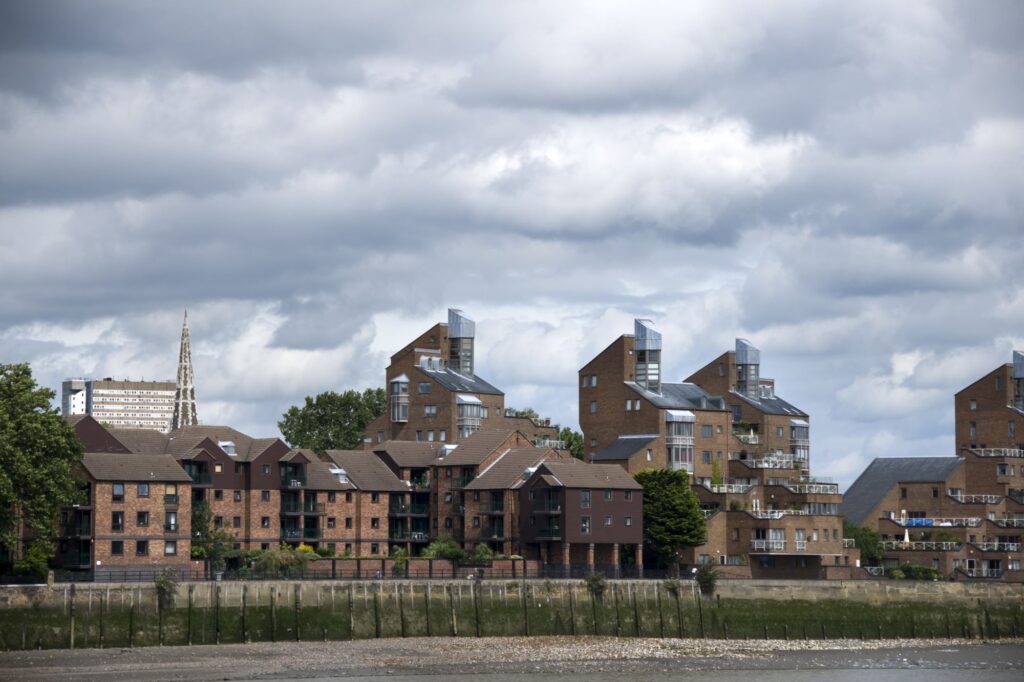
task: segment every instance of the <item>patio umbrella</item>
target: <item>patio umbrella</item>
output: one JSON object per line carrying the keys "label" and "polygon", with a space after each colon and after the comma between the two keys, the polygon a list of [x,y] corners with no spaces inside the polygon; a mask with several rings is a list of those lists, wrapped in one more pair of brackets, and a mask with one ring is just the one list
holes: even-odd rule
{"label": "patio umbrella", "polygon": [[903,542],[909,544],[910,540],[909,529],[905,529]]}

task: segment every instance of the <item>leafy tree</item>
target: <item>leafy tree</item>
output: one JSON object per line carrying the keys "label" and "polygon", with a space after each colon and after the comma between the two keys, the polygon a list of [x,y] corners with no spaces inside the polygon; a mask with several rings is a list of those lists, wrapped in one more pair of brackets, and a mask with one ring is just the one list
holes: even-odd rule
{"label": "leafy tree", "polygon": [[447,536],[440,536],[429,544],[424,550],[422,554],[422,558],[435,559],[464,560],[467,556],[465,551],[451,538]]}
{"label": "leafy tree", "polygon": [[682,548],[700,545],[706,543],[706,522],[695,495],[691,489],[687,472],[681,470],[647,469],[636,474],[635,478],[643,488],[643,517],[646,554],[651,555],[659,565],[669,567],[677,571],[679,563],[679,552]]}
{"label": "leafy tree", "polygon": [[584,442],[582,434],[573,430],[568,427],[563,427],[559,434],[559,438],[565,445],[565,449],[569,450],[572,456],[577,459],[584,459]]}
{"label": "leafy tree", "polygon": [[527,418],[535,420],[539,419],[539,414],[531,407],[521,409],[511,408],[506,408],[506,413],[511,409],[512,416],[520,418]]}
{"label": "leafy tree", "polygon": [[227,554],[232,550],[235,540],[234,536],[226,531],[214,528],[213,515],[207,503],[201,502],[192,506],[192,559],[206,559],[214,573],[224,571]]}
{"label": "leafy tree", "polygon": [[712,465],[711,484],[714,486],[718,486],[724,484],[724,478],[720,464],[718,460],[713,460]]}
{"label": "leafy tree", "polygon": [[386,392],[382,389],[367,389],[360,393],[354,390],[348,390],[341,394],[330,391],[319,394],[315,398],[307,396],[303,407],[292,406],[284,414],[278,426],[286,441],[294,447],[308,448],[317,451],[332,449],[351,449],[357,447],[365,433],[366,426],[386,410]]}
{"label": "leafy tree", "polygon": [[19,526],[23,523],[31,538],[29,550],[34,557],[52,557],[58,533],[58,510],[79,500],[79,488],[72,474],[73,467],[81,462],[83,450],[72,428],[51,405],[54,394],[53,390],[38,387],[27,364],[0,365],[0,542],[16,555],[19,548]]}
{"label": "leafy tree", "polygon": [[876,566],[880,564],[883,556],[883,551],[879,534],[869,528],[858,526],[843,518],[843,530],[844,538],[853,538],[857,547],[860,551],[862,565],[869,566]]}
{"label": "leafy tree", "polygon": [[714,595],[718,577],[717,571],[712,563],[702,563],[698,568],[695,578],[700,590],[701,594],[709,597]]}

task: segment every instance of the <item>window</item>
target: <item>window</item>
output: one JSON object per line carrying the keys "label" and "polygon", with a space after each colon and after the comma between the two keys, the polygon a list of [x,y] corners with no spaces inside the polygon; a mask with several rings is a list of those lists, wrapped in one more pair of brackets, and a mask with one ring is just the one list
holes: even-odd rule
{"label": "window", "polygon": [[581,518],[581,534],[590,534],[591,526],[591,517],[585,516]]}
{"label": "window", "polygon": [[242,500],[242,494],[241,490],[236,490],[233,492],[233,496],[234,502],[241,502]]}
{"label": "window", "polygon": [[372,543],[371,546],[371,554],[374,555],[379,554],[379,545],[376,543]]}
{"label": "window", "polygon": [[378,431],[377,434],[377,442],[380,443],[384,442],[385,436],[384,431]]}
{"label": "window", "polygon": [[610,515],[606,515],[605,518],[604,525],[609,527],[613,525],[613,517]]}
{"label": "window", "polygon": [[448,529],[452,528],[452,519],[450,518],[446,518],[444,524],[444,528]]}
{"label": "window", "polygon": [[234,463],[234,472],[235,474],[239,474],[244,472],[244,463],[239,462],[235,462],[237,463]]}
{"label": "window", "polygon": [[418,392],[421,394],[429,394],[431,391],[431,386],[430,382],[420,382],[418,385]]}
{"label": "window", "polygon": [[115,540],[111,541],[110,548],[110,552],[112,556],[123,556],[124,552],[124,540]]}
{"label": "window", "polygon": [[624,525],[629,528],[632,524],[632,517],[630,516],[625,516],[624,519]]}
{"label": "window", "polygon": [[336,518],[334,517],[328,517],[327,520],[327,528],[332,529],[336,528]]}
{"label": "window", "polygon": [[969,408],[972,412],[977,410],[977,402],[974,398],[969,401]]}
{"label": "window", "polygon": [[261,501],[268,502],[271,500],[271,492],[268,490],[264,490],[262,491],[261,492]]}
{"label": "window", "polygon": [[415,434],[415,440],[418,441],[422,441],[423,439],[421,430],[417,430]]}
{"label": "window", "polygon": [[118,482],[112,484],[112,502],[123,502],[124,498],[124,483]]}
{"label": "window", "polygon": [[591,508],[591,490],[581,490],[580,493],[581,508]]}
{"label": "window", "polygon": [[475,529],[480,527],[480,519],[478,516],[474,516],[472,520],[472,525]]}
{"label": "window", "polygon": [[734,542],[739,540],[739,535],[740,533],[739,528],[735,527],[734,526],[731,530],[731,538]]}
{"label": "window", "polygon": [[124,528],[124,511],[116,511],[111,513],[111,532],[123,532]]}
{"label": "window", "polygon": [[218,463],[217,462],[214,466],[214,472],[217,473],[222,473],[223,469],[223,468],[222,464]]}
{"label": "window", "polygon": [[1000,463],[996,465],[997,469],[997,476],[1013,476],[1013,466],[1005,463]]}
{"label": "window", "polygon": [[232,527],[237,529],[241,527],[241,517],[239,516],[233,516],[232,521]]}
{"label": "window", "polygon": [[1002,390],[1002,376],[996,376],[996,390]]}
{"label": "window", "polygon": [[604,492],[604,500],[607,501],[612,501],[614,496],[614,491],[610,489],[606,489]]}
{"label": "window", "polygon": [[446,430],[442,429],[439,433],[439,439],[442,443],[446,441]]}
{"label": "window", "polygon": [[137,540],[136,543],[136,556],[147,556],[149,553],[149,542],[146,540]]}
{"label": "window", "polygon": [[624,497],[625,501],[632,501],[633,491],[629,490],[628,490],[624,492]]}
{"label": "window", "polygon": [[148,483],[138,483],[137,486],[137,497],[144,498],[148,498],[150,493],[150,488]]}
{"label": "window", "polygon": [[718,374],[721,378],[725,376],[725,368],[724,363],[718,363]]}
{"label": "window", "polygon": [[589,377],[585,375],[584,374],[581,378],[581,388],[584,388],[588,386],[588,381]]}
{"label": "window", "polygon": [[784,427],[780,426],[776,426],[776,437],[781,438],[784,436]]}
{"label": "window", "polygon": [[933,486],[932,491],[932,497],[934,498],[938,498],[939,496],[939,488]]}
{"label": "window", "polygon": [[701,426],[701,434],[702,438],[710,438],[713,436],[713,432],[712,425],[705,424]]}
{"label": "window", "polygon": [[434,430],[430,430],[429,432],[428,430],[428,442],[433,442],[435,434]]}
{"label": "window", "polygon": [[371,519],[371,528],[376,529],[380,528],[380,521],[379,517],[374,517],[372,518]]}
{"label": "window", "polygon": [[223,500],[223,490],[222,490],[216,489],[218,490],[214,490],[214,499],[215,501],[219,501]]}
{"label": "window", "polygon": [[147,527],[149,524],[149,511],[138,511],[137,514],[137,518],[136,525],[140,527]]}
{"label": "window", "polygon": [[651,460],[652,462],[652,450],[648,449],[646,452],[646,461],[650,462]]}
{"label": "window", "polygon": [[642,402],[638,399],[637,398],[634,402],[634,411],[640,411],[641,403]]}
{"label": "window", "polygon": [[345,520],[345,528],[348,529],[352,529],[353,527],[353,521],[352,517],[346,517]]}
{"label": "window", "polygon": [[164,543],[164,556],[172,556],[177,554],[177,541],[173,540],[165,540]]}
{"label": "window", "polygon": [[906,499],[907,497],[908,492],[906,487],[901,487],[900,490],[900,496],[902,499]]}
{"label": "window", "polygon": [[977,427],[976,422],[972,421],[969,424],[969,439],[972,443],[976,440],[977,436]]}
{"label": "window", "polygon": [[711,464],[711,451],[703,451],[702,454],[702,460],[704,464]]}
{"label": "window", "polygon": [[450,467],[446,467],[445,470],[445,477],[447,478],[451,478],[452,476],[452,468]]}
{"label": "window", "polygon": [[261,527],[264,528],[270,528],[270,517],[268,516],[264,516],[262,517],[261,518]]}
{"label": "window", "polygon": [[435,417],[437,414],[437,405],[424,405],[424,417]]}
{"label": "window", "polygon": [[271,467],[269,464],[266,464],[262,465],[261,470],[263,475],[270,475],[271,473]]}
{"label": "window", "polygon": [[223,517],[221,516],[215,516],[214,519],[214,528],[219,529],[223,527]]}
{"label": "window", "polygon": [[597,412],[598,408],[598,404],[596,400],[590,402],[590,413],[592,413],[593,414]]}
{"label": "window", "polygon": [[380,500],[380,494],[376,492],[372,492],[374,493],[371,493],[371,502],[374,503],[378,503]]}
{"label": "window", "polygon": [[346,503],[351,503],[353,499],[353,496],[351,492],[346,492],[345,499]]}
{"label": "window", "polygon": [[332,503],[336,502],[336,493],[334,492],[328,492],[327,495],[327,502]]}
{"label": "window", "polygon": [[1016,437],[1016,424],[1015,420],[1009,420],[1008,423],[1008,438],[1013,439]]}

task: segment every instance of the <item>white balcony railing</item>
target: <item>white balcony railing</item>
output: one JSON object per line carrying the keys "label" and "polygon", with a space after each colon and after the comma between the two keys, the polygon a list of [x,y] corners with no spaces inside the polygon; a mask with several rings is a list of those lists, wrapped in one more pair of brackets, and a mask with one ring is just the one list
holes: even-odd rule
{"label": "white balcony railing", "polygon": [[975,547],[983,551],[994,551],[1017,552],[1021,551],[1021,543],[989,542],[982,542],[980,543],[970,543]]}
{"label": "white balcony railing", "polygon": [[889,550],[926,551],[958,551],[963,547],[962,543],[956,542],[943,542],[921,541],[907,542],[890,540],[881,542],[882,550]]}
{"label": "white balcony railing", "polygon": [[1014,528],[1024,528],[1024,519],[993,519],[992,522],[996,525],[1001,527]]}
{"label": "white balcony railing", "polygon": [[753,510],[746,512],[755,518],[760,519],[781,519],[787,516],[806,516],[809,514],[805,511],[799,510]]}
{"label": "white balcony railing", "polygon": [[792,492],[800,494],[839,494],[838,484],[784,484],[784,487]]}
{"label": "white balcony railing", "polygon": [[702,486],[706,489],[714,493],[736,493],[740,494],[745,493],[753,486],[748,484],[721,484],[715,485],[707,483],[703,483]]}
{"label": "white balcony railing", "polygon": [[845,548],[856,548],[856,542],[854,538],[844,538],[841,545]]}
{"label": "white balcony railing", "polygon": [[802,551],[806,549],[807,545],[807,540],[798,540],[794,541],[796,551]]}
{"label": "white balcony railing", "polygon": [[981,526],[984,520],[980,517],[942,517],[940,518],[910,518],[902,519],[892,518],[891,521],[901,526],[908,527],[977,527]]}
{"label": "white balcony railing", "polygon": [[987,457],[997,457],[1020,458],[1024,458],[1024,450],[1016,448],[973,448],[969,450],[978,456]]}
{"label": "white balcony railing", "polygon": [[783,540],[776,540],[756,539],[752,541],[752,551],[784,551],[786,542]]}
{"label": "white balcony railing", "polygon": [[674,435],[666,435],[666,447],[692,447],[694,444],[694,436]]}
{"label": "white balcony railing", "polygon": [[1003,572],[999,569],[966,569],[966,574],[971,577],[982,578],[1000,578]]}
{"label": "white balcony railing", "polygon": [[990,494],[948,494],[951,498],[965,504],[999,504],[1002,500],[1004,496]]}
{"label": "white balcony railing", "polygon": [[759,435],[755,433],[734,433],[733,435],[741,442],[748,445],[759,445]]}

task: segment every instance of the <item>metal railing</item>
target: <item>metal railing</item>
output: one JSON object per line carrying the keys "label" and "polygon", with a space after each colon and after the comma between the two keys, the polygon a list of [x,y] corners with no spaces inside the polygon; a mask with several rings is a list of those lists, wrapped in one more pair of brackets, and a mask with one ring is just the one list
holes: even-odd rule
{"label": "metal railing", "polygon": [[966,569],[965,572],[968,576],[978,578],[1000,578],[1002,575],[1002,570],[998,569]]}
{"label": "metal railing", "polygon": [[717,484],[701,483],[703,487],[711,492],[720,494],[723,493],[738,493],[740,494],[745,493],[753,487],[751,484]]}
{"label": "metal railing", "polygon": [[972,542],[971,545],[983,551],[994,551],[1017,552],[1021,551],[1022,544],[1018,542]]}
{"label": "metal railing", "polygon": [[561,450],[566,449],[565,441],[552,439],[538,439],[533,440],[534,447],[543,448],[549,448]]}
{"label": "metal railing", "polygon": [[411,479],[409,482],[411,489],[417,491],[424,491],[430,489],[430,481],[429,476],[422,476]]}
{"label": "metal railing", "polygon": [[958,551],[963,547],[963,543],[959,542],[947,542],[917,541],[907,542],[895,540],[886,540],[880,543],[883,550],[931,551]]}
{"label": "metal railing", "polygon": [[175,523],[165,523],[163,527],[164,532],[167,533],[174,532],[178,532],[180,528],[179,524]]}
{"label": "metal railing", "polygon": [[694,436],[674,435],[668,435],[665,439],[667,447],[679,447],[694,446]]}
{"label": "metal railing", "polygon": [[737,439],[745,444],[752,445],[759,445],[759,435],[755,433],[740,433],[734,432],[733,434]]}
{"label": "metal railing", "polygon": [[1024,519],[991,519],[990,521],[997,526],[1011,528],[1024,528]]}
{"label": "metal railing", "polygon": [[404,542],[429,542],[429,533],[422,531],[412,531],[399,530],[389,532],[389,538],[391,541]]}
{"label": "metal railing", "polygon": [[188,471],[190,477],[194,485],[203,485],[212,483],[212,474],[207,471]]}
{"label": "metal railing", "polygon": [[504,501],[491,501],[481,505],[481,513],[498,514],[505,514],[505,506]]}
{"label": "metal railing", "polygon": [[842,543],[843,548],[856,548],[856,542],[854,538],[843,538]]}
{"label": "metal railing", "polygon": [[757,519],[781,519],[787,516],[805,516],[809,515],[808,512],[800,510],[748,510],[747,513]]}
{"label": "metal railing", "polygon": [[305,474],[288,474],[280,476],[281,486],[285,488],[301,488],[305,486],[307,480]]}
{"label": "metal railing", "polygon": [[889,519],[899,525],[905,527],[978,527],[982,525],[983,521],[982,517],[945,517],[937,518],[921,518]]}
{"label": "metal railing", "polygon": [[316,528],[289,529],[285,528],[281,530],[281,537],[285,539],[316,539],[320,537],[321,533],[320,529]]}
{"label": "metal railing", "polygon": [[452,478],[451,487],[454,489],[463,488],[476,478],[472,474],[455,477]]}
{"label": "metal railing", "polygon": [[756,539],[752,541],[752,551],[784,551],[786,543],[785,540],[778,540]]}
{"label": "metal railing", "polygon": [[970,504],[999,504],[1002,500],[1004,496],[991,494],[956,494],[948,493],[949,497],[961,503]]}
{"label": "metal railing", "polygon": [[1024,458],[1024,450],[1016,448],[970,448],[969,450],[976,455],[984,457],[997,457],[1020,458]]}
{"label": "metal railing", "polygon": [[562,536],[562,532],[560,528],[545,528],[537,530],[537,537],[554,538],[559,538]]}
{"label": "metal railing", "polygon": [[532,507],[533,512],[538,513],[559,513],[562,509],[561,501],[557,500],[534,500]]}
{"label": "metal railing", "polygon": [[807,544],[807,540],[794,540],[795,550],[801,551],[806,550]]}
{"label": "metal railing", "polygon": [[800,494],[826,494],[835,495],[839,494],[839,488],[838,484],[791,484],[787,483],[782,485],[789,491]]}
{"label": "metal railing", "polygon": [[794,469],[798,468],[795,461],[791,458],[782,458],[771,456],[762,458],[746,459],[732,458],[736,461],[738,461],[750,468],[759,469]]}
{"label": "metal railing", "polygon": [[164,494],[164,504],[174,505],[178,504],[179,500],[179,496],[176,494]]}
{"label": "metal railing", "polygon": [[389,507],[389,513],[396,515],[425,515],[428,513],[427,504],[423,503],[415,503],[411,504],[399,503],[392,503]]}

